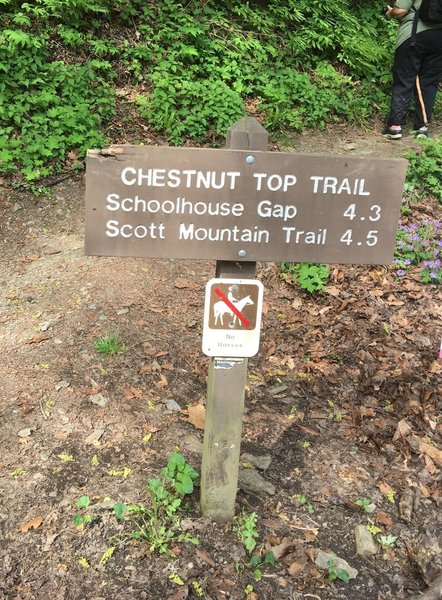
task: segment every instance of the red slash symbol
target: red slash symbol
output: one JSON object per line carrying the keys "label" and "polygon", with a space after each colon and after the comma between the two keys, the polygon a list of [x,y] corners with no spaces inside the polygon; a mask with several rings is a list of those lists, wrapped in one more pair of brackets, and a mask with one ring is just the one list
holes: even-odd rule
{"label": "red slash symbol", "polygon": [[245,327],[250,328],[251,324],[250,322],[236,307],[224,294],[219,288],[215,288],[214,292],[227,306],[238,318],[242,323]]}

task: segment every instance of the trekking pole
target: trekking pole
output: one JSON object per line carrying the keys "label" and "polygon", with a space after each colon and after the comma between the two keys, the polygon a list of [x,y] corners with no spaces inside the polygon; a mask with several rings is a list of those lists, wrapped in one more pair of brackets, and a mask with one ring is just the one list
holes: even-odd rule
{"label": "trekking pole", "polygon": [[426,127],[428,124],[427,115],[425,105],[423,99],[420,83],[419,77],[417,74],[416,79],[416,87],[418,95],[419,101],[421,107],[424,124]]}

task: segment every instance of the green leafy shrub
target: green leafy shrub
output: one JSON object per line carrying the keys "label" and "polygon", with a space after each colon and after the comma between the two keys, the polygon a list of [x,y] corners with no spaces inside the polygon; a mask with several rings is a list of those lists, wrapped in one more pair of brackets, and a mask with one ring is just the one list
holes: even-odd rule
{"label": "green leafy shrub", "polygon": [[168,139],[172,144],[179,145],[183,143],[185,136],[197,141],[204,141],[225,136],[227,128],[240,118],[246,114],[241,98],[221,81],[191,81],[174,77],[158,76],[153,79],[155,86],[149,97],[142,97],[138,99],[141,114],[158,131],[166,134]]}
{"label": "green leafy shrub", "polygon": [[109,14],[114,10],[125,9],[130,0],[38,0],[38,2],[20,2],[17,0],[1,0],[0,5],[13,16],[14,22],[29,26],[36,23],[39,24],[50,21],[59,21],[72,24],[76,26],[81,26],[85,24],[84,17],[87,15],[101,18],[105,15]]}
{"label": "green leafy shrub", "polygon": [[262,100],[261,107],[265,112],[266,116],[265,125],[270,129],[290,128],[297,130],[303,130],[307,127],[316,127],[323,128],[332,122],[336,122],[345,117],[348,122],[361,123],[372,113],[372,98],[364,93],[364,89],[360,82],[354,82],[351,78],[338,73],[329,63],[321,62],[309,73],[296,71],[288,67],[273,74],[262,90]]}
{"label": "green leafy shrub", "polygon": [[256,541],[259,537],[259,533],[256,526],[257,522],[257,514],[253,512],[249,514],[243,512],[241,516],[234,518],[233,525],[233,530],[236,534],[238,538],[243,544],[246,550],[250,553],[253,551],[256,546]]}
{"label": "green leafy shrub", "polygon": [[68,152],[74,152],[79,157],[83,157],[89,147],[100,147],[106,142],[101,128],[104,122],[113,112],[113,93],[103,74],[109,70],[109,64],[92,61],[86,65],[69,65],[59,61],[50,61],[47,52],[42,46],[24,47],[10,40],[2,45],[0,36],[0,69],[2,73],[0,84],[0,173],[11,173],[20,169],[26,182],[32,182],[60,170]]}
{"label": "green leafy shrub", "polygon": [[163,485],[171,487],[178,496],[182,497],[192,493],[194,488],[194,483],[199,477],[198,473],[188,464],[183,456],[180,452],[175,451],[171,455],[166,466],[162,469],[163,481]]}
{"label": "green leafy shrub", "polygon": [[161,470],[162,478],[150,478],[146,488],[150,501],[148,507],[141,503],[132,505],[126,505],[122,503],[115,503],[114,512],[118,518],[129,520],[136,527],[131,536],[147,543],[150,551],[170,555],[170,543],[185,541],[196,545],[199,541],[189,533],[181,530],[181,517],[184,511],[183,498],[193,492],[195,482],[199,476],[180,453],[175,451],[170,455],[167,465]]}
{"label": "green leafy shrub", "polygon": [[14,0],[0,0],[0,74],[0,172],[11,174],[21,170],[26,182],[31,183],[63,168],[67,154],[78,158],[75,165],[80,165],[88,147],[106,146],[104,128],[115,112],[113,85],[116,76],[120,87],[140,86],[139,110],[151,128],[167,137],[171,144],[180,144],[187,139],[217,145],[229,126],[246,114],[245,106],[254,106],[268,129],[275,133],[288,129],[302,130],[308,127],[323,127],[336,120],[361,123],[383,108],[388,100],[394,29],[393,24],[379,14],[378,7],[348,0],[288,0],[244,3],[237,0],[220,0],[216,2],[181,3],[165,0],[159,3],[148,0],[42,0],[33,3]]}
{"label": "green leafy shrub", "polygon": [[[147,22],[139,27],[145,39],[138,50],[127,48],[125,52],[129,67],[139,79],[142,75],[142,61],[145,65],[144,77],[154,84],[154,92],[142,102],[143,114],[151,124],[167,135],[171,142],[180,144],[183,134],[201,142],[204,125],[223,135],[226,129],[221,115],[208,115],[211,106],[225,115],[230,102],[234,119],[243,113],[239,103],[245,96],[259,99],[259,109],[266,115],[265,126],[273,131],[289,128],[323,127],[331,121],[342,119],[360,123],[373,114],[374,107],[386,106],[385,84],[390,82],[391,45],[371,42],[383,26],[388,31],[386,20],[367,22],[354,14],[363,10],[351,8],[346,0],[336,0],[326,5],[322,2],[287,0],[266,5],[231,2],[208,3],[192,6],[192,13],[173,2],[163,2],[160,11],[147,6],[144,13]],[[237,98],[226,94],[218,82],[237,94]],[[200,98],[207,93],[209,102],[206,108]],[[181,122],[188,114],[190,119],[185,125]],[[148,54],[150,65],[141,57]],[[373,86],[375,79],[384,82]],[[201,117],[201,125],[195,123]]]}
{"label": "green leafy shrub", "polygon": [[293,281],[297,283],[301,289],[303,289],[311,293],[321,291],[328,279],[330,270],[328,266],[322,264],[300,263],[280,263],[280,272],[282,277],[288,281]]}
{"label": "green leafy shrub", "polygon": [[[125,4],[125,0],[41,0],[37,3],[26,3],[3,0],[0,22],[3,27],[0,38],[0,174],[11,174],[18,171],[22,173],[24,181],[32,187],[36,181],[62,169],[69,152],[71,168],[79,168],[88,148],[106,145],[106,139],[103,133],[103,125],[114,112],[114,94],[112,87],[113,70],[110,63],[94,59],[81,62],[59,60],[54,40],[58,33],[66,45],[78,47],[85,38],[75,27],[94,27],[91,19],[84,19],[85,15],[106,15],[119,5]],[[63,24],[57,24],[62,19]]]}
{"label": "green leafy shrub", "polygon": [[424,195],[429,195],[435,197],[442,204],[442,147],[441,138],[430,139],[421,140],[420,148],[416,151],[409,151],[407,155],[409,163],[407,174],[407,186],[414,192],[417,197]]}

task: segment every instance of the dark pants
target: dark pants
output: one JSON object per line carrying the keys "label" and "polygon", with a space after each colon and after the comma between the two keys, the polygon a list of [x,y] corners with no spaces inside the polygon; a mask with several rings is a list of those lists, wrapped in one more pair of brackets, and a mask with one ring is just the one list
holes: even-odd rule
{"label": "dark pants", "polygon": [[416,85],[416,77],[418,76],[427,118],[427,122],[430,121],[439,84],[442,79],[442,28],[437,28],[424,31],[416,35],[414,47],[411,43],[411,39],[407,40],[396,49],[393,68],[393,80],[391,106],[390,113],[386,125],[404,125],[411,100],[415,97],[415,107],[414,128],[418,129],[426,124],[418,96]]}

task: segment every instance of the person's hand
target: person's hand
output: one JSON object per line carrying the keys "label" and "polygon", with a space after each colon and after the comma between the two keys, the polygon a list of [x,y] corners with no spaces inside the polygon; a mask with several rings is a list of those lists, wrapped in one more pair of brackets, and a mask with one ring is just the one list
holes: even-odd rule
{"label": "person's hand", "polygon": [[396,7],[392,7],[388,5],[387,10],[385,14],[388,18],[392,19],[393,18],[398,19],[396,20],[401,21],[403,17],[407,15],[409,11],[408,10]]}

